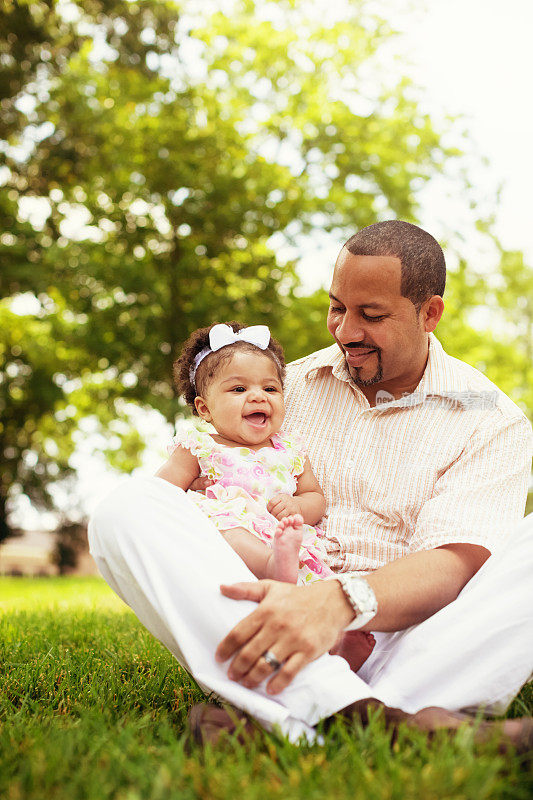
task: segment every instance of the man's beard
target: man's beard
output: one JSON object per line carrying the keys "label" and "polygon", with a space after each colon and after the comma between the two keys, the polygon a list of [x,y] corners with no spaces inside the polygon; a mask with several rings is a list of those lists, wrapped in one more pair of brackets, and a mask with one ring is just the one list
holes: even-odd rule
{"label": "man's beard", "polygon": [[350,368],[346,362],[346,366],[353,381],[358,387],[368,387],[381,382],[383,378],[383,373],[381,355],[381,349],[375,349],[377,356],[377,368],[373,377],[365,379],[362,378],[360,374],[362,367],[354,367]]}

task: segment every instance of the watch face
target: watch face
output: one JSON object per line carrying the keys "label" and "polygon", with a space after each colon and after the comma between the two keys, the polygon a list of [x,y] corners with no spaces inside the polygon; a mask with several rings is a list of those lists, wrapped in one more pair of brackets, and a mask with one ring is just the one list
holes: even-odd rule
{"label": "watch face", "polygon": [[374,592],[366,581],[358,577],[354,576],[348,579],[348,586],[350,594],[354,602],[357,606],[361,614],[371,613],[375,614],[377,610],[377,603]]}
{"label": "watch face", "polygon": [[372,620],[377,612],[377,601],[374,593],[369,584],[362,578],[355,576],[339,576],[339,580],[346,595],[355,612],[355,618],[345,628],[345,630],[355,630],[362,627]]}

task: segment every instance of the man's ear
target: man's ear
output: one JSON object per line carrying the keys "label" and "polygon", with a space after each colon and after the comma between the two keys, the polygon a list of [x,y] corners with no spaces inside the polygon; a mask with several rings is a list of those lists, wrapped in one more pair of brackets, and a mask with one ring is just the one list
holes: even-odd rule
{"label": "man's ear", "polygon": [[437,325],[440,320],[444,310],[444,301],[440,295],[434,295],[422,304],[420,314],[422,317],[425,331],[429,333],[434,331]]}
{"label": "man's ear", "polygon": [[197,396],[194,401],[194,405],[197,412],[199,416],[207,422],[211,422],[212,418],[209,410],[205,400],[201,396]]}

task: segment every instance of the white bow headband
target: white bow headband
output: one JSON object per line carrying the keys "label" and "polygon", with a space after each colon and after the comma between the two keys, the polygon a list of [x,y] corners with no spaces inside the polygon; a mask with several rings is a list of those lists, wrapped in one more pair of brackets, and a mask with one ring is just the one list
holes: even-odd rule
{"label": "white bow headband", "polygon": [[267,350],[270,340],[270,332],[268,327],[264,325],[251,326],[236,332],[229,326],[225,324],[215,324],[209,333],[209,340],[210,346],[203,349],[195,356],[194,361],[190,368],[189,375],[191,384],[195,389],[195,377],[198,367],[205,357],[211,353],[217,351],[226,346],[239,342],[245,342],[253,345],[262,350]]}

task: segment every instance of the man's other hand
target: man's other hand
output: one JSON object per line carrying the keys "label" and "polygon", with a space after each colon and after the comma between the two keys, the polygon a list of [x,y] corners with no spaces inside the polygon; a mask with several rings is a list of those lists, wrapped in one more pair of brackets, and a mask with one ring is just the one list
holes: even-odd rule
{"label": "man's other hand", "polygon": [[[266,689],[271,695],[282,691],[305,665],[331,649],[341,632],[354,616],[337,581],[323,581],[300,587],[277,581],[261,580],[257,582],[221,586],[221,592],[227,597],[237,600],[251,600],[258,603],[258,608],[234,627],[217,648],[216,657],[220,662],[232,659],[228,671],[228,677],[249,688],[255,688],[266,678],[272,675]],[[282,665],[274,675],[272,666],[262,657],[268,649]]]}

